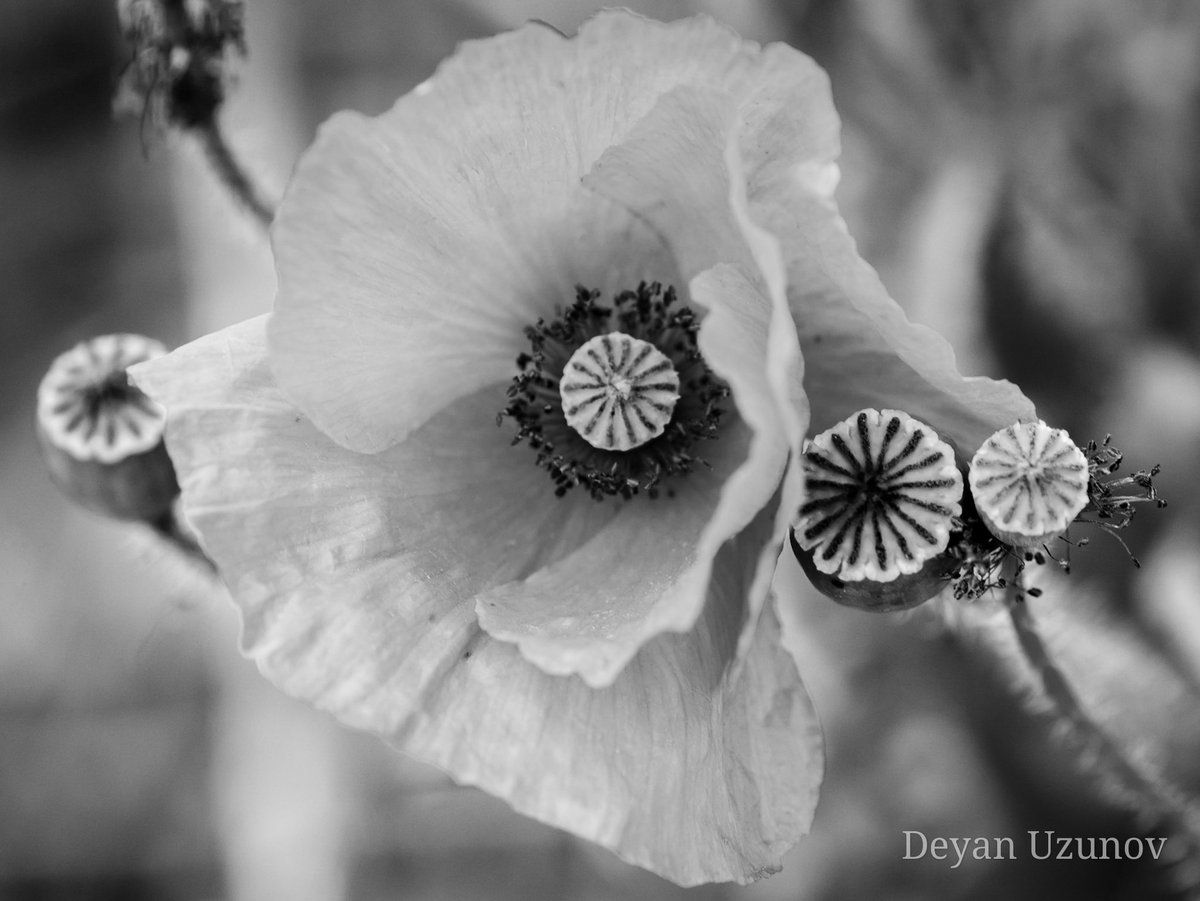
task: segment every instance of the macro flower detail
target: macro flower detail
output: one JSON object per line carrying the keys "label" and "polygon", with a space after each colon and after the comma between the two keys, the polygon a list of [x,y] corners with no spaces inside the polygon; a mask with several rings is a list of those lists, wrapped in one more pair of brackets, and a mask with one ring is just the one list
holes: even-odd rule
{"label": "macro flower detail", "polygon": [[862,410],[812,439],[804,455],[807,495],[793,530],[794,550],[815,584],[834,599],[875,610],[893,610],[920,604],[946,585],[947,562],[937,560],[947,548],[956,517],[960,516],[963,481],[955,463],[953,451],[930,427],[897,410]]}
{"label": "macro flower detail", "polygon": [[168,511],[179,492],[175,474],[162,440],[165,419],[162,409],[128,381],[126,371],[128,366],[164,355],[167,349],[158,341],[132,334],[111,334],[81,342],[55,359],[39,385],[37,409],[39,441],[51,476],[62,491],[87,508],[120,519],[155,521]]}
{"label": "macro flower detail", "polygon": [[1036,548],[1064,532],[1088,503],[1089,475],[1088,460],[1064,430],[1051,428],[1039,420],[1032,422],[1018,422],[996,432],[977,451],[971,462],[969,482],[979,516],[988,529],[1003,543],[1022,548]]}
{"label": "macro flower detail", "polygon": [[589,340],[571,355],[558,386],[567,424],[592,445],[600,449],[625,452],[645,444],[662,433],[669,422],[678,399],[679,377],[670,360],[651,343],[615,331]]}
{"label": "macro flower detail", "polygon": [[[245,650],[277,685],[512,803],[680,883],[754,879],[772,871],[812,821],[823,764],[819,727],[782,633],[771,582],[791,519],[804,501],[803,438],[867,407],[903,408],[959,447],[976,447],[999,426],[1032,412],[1011,385],[961,378],[942,339],[907,322],[854,249],[832,199],[838,128],[824,73],[808,58],[782,44],[759,48],[704,17],[665,25],[609,11],[568,39],[539,24],[464,46],[426,83],[376,119],[344,112],[329,120],[298,165],[271,232],[279,286],[273,314],[203,338],[135,371],[133,378],[168,409],[168,445],[180,474],[185,510],[243,612]],[[610,401],[593,421],[594,396]]]}

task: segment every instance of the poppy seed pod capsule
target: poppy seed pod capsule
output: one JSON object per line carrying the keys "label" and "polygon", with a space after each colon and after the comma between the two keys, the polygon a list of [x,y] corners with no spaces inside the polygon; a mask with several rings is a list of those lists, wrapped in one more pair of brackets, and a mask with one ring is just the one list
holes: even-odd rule
{"label": "poppy seed pod capsule", "polygon": [[1034,422],[1019,422],[992,434],[972,458],[968,479],[974,501],[981,520],[1000,542],[1020,548],[1036,548],[1062,534],[1087,504],[1089,476],[1087,459],[1065,431],[1051,428],[1041,420]]}
{"label": "poppy seed pod capsule", "polygon": [[131,365],[163,355],[167,349],[159,342],[138,335],[116,334],[89,339],[56,358],[38,389],[37,430],[44,460],[56,485],[70,498],[88,509],[114,518],[155,522],[168,514],[179,489],[173,467],[162,441],[164,418],[161,408],[128,381],[126,370]]}
{"label": "poppy seed pod capsule", "polygon": [[792,547],[814,586],[839,603],[879,612],[903,609],[923,603],[944,587],[955,564],[945,554],[955,517],[960,515],[963,484],[952,450],[931,428],[900,411],[866,409],[811,439],[804,455],[806,498],[792,532]]}
{"label": "poppy seed pod capsule", "polygon": [[619,332],[613,332],[590,339],[574,352],[567,364],[559,386],[566,422],[593,447],[611,451],[625,451],[640,446],[662,434],[679,399],[679,377],[670,360],[652,344]]}

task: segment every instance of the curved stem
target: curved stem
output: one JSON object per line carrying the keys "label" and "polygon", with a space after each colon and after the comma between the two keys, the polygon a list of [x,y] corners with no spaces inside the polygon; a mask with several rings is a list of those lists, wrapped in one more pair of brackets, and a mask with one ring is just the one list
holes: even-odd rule
{"label": "curved stem", "polygon": [[1027,661],[1037,675],[1057,717],[1069,728],[1067,733],[1078,746],[1077,751],[1093,755],[1097,766],[1114,780],[1123,792],[1136,800],[1136,809],[1149,813],[1186,843],[1188,858],[1200,860],[1200,836],[1195,833],[1186,805],[1170,787],[1142,772],[1129,760],[1109,735],[1088,716],[1065,675],[1054,662],[1034,623],[1026,601],[1023,574],[1018,574],[1008,606],[1010,617],[1019,646]]}
{"label": "curved stem", "polygon": [[265,229],[274,220],[274,206],[263,198],[263,194],[237,158],[226,140],[217,121],[214,117],[193,129],[201,143],[210,164],[221,182],[229,191],[237,202],[253,215]]}

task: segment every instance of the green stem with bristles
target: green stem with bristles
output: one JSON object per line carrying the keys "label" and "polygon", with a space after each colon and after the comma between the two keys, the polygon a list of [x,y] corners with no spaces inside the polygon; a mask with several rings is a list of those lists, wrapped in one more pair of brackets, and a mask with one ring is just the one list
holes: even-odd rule
{"label": "green stem with bristles", "polygon": [[1152,816],[1157,822],[1186,845],[1186,858],[1200,861],[1200,837],[1195,824],[1196,810],[1189,816],[1188,806],[1172,788],[1142,772],[1130,761],[1113,740],[1085,711],[1069,681],[1053,660],[1037,629],[1025,598],[1027,591],[1023,574],[1018,572],[1007,607],[1017,640],[1025,659],[1041,682],[1046,697],[1052,706],[1054,715],[1066,728],[1066,734],[1080,756],[1091,756],[1100,772],[1111,778],[1136,811]]}

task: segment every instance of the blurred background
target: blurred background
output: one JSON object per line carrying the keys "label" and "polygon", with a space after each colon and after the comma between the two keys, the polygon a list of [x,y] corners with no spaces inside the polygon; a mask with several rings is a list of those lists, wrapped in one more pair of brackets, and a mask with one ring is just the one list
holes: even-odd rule
{"label": "blurred background", "polygon": [[[273,286],[265,241],[216,188],[193,146],[110,114],[111,91],[128,58],[111,3],[94,0],[5,0],[0,6],[0,320],[0,576],[0,901],[12,899],[580,899],[1167,899],[1184,897],[1174,869],[1139,862],[969,861],[956,870],[935,861],[902,861],[905,828],[943,836],[1140,835],[1147,825],[1102,800],[1037,718],[1028,717],[989,661],[924,618],[876,618],[804,597],[805,675],[827,729],[829,770],[813,833],[787,860],[782,874],[754,886],[679,889],[401,757],[273,691],[237,653],[234,608],[197,574],[137,530],[79,512],[53,490],[39,461],[33,430],[36,385],[52,358],[84,337],[133,330],[176,344],[270,308]],[[964,372],[1014,378],[1046,418],[1081,440],[1111,432],[1135,467],[1163,463],[1161,490],[1173,506],[1143,515],[1125,536],[1143,562],[1141,571],[1101,536],[1076,557],[1072,588],[1103,606],[1184,689],[1167,699],[1150,689],[1131,703],[1162,712],[1148,746],[1170,750],[1180,784],[1200,785],[1200,747],[1192,743],[1200,682],[1200,525],[1196,511],[1200,426],[1200,5],[1182,0],[730,0],[647,0],[630,6],[659,19],[710,11],[753,40],[791,42],[829,69],[844,124],[842,207],[863,252],[913,318],[936,326],[954,343]],[[249,50],[223,121],[251,169],[276,193],[319,122],[339,107],[377,113],[422,79],[460,42],[540,18],[569,33],[597,6],[576,0],[247,0]],[[786,560],[779,590],[802,592]]]}

